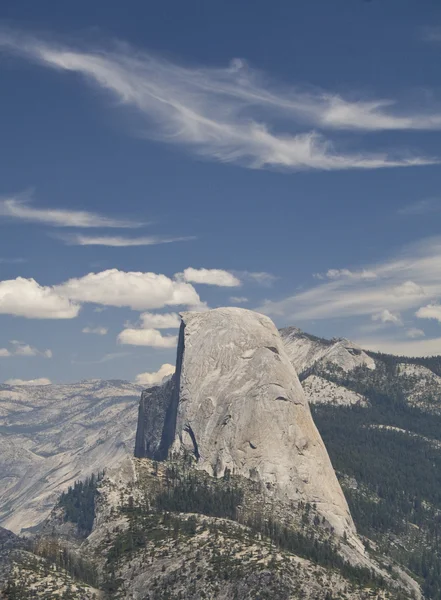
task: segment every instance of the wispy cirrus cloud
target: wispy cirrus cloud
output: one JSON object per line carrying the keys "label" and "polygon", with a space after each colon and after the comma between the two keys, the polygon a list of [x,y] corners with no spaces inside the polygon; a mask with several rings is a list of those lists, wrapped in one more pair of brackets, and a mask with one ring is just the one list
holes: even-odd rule
{"label": "wispy cirrus cloud", "polygon": [[91,212],[56,208],[42,208],[34,206],[28,194],[17,197],[0,198],[0,217],[16,220],[37,223],[55,227],[105,228],[138,228],[146,224],[122,219],[117,219],[108,217]]}
{"label": "wispy cirrus cloud", "polygon": [[421,329],[414,327],[410,327],[412,328],[407,329],[405,333],[407,338],[408,338],[412,339],[425,337],[425,332]]}
{"label": "wispy cirrus cloud", "polygon": [[77,360],[75,356],[72,358],[71,363],[74,364],[102,364],[116,360],[124,358],[131,354],[128,352],[111,352],[113,353],[108,353],[97,359],[93,360],[94,359],[82,360]]}
{"label": "wispy cirrus cloud", "polygon": [[441,27],[437,26],[426,26],[421,29],[421,40],[431,43],[437,43],[441,42]]}
{"label": "wispy cirrus cloud", "polygon": [[428,109],[424,111],[400,110],[393,99],[365,99],[347,100],[337,94],[316,90],[308,90],[276,84],[238,58],[225,68],[182,66],[120,44],[105,48],[86,48],[82,45],[68,46],[48,40],[3,29],[0,33],[0,46],[3,50],[56,70],[81,74],[88,82],[105,91],[118,101],[118,106],[134,110],[141,119],[146,137],[186,147],[201,156],[256,169],[277,168],[293,171],[310,169],[333,170],[416,166],[439,163],[439,159],[409,152],[407,148],[391,152],[346,151],[316,130],[376,131],[391,130],[428,130],[441,128],[441,111]]}
{"label": "wispy cirrus cloud", "polygon": [[242,271],[244,272],[240,272],[240,276],[244,279],[246,279],[252,282],[265,287],[271,287],[278,278],[278,277],[270,273],[262,271],[260,272]]}
{"label": "wispy cirrus cloud", "polygon": [[249,302],[249,300],[247,297],[241,296],[232,296],[229,298],[230,302],[231,302],[235,304],[243,304]]}
{"label": "wispy cirrus cloud", "polygon": [[[132,229],[139,228],[149,223],[112,218],[89,211],[80,211],[68,209],[50,208],[43,208],[34,206],[29,195],[25,194],[19,197],[0,198],[0,217],[59,228],[111,228]],[[51,236],[64,241],[67,245],[90,246],[127,247],[146,246],[195,240],[195,236],[181,236],[147,235],[135,237],[116,235],[94,235],[79,233],[56,233]],[[0,262],[22,262],[24,259],[0,259]]]}
{"label": "wispy cirrus cloud", "polygon": [[26,262],[26,259],[22,258],[12,258],[0,257],[0,264],[21,264]]}
{"label": "wispy cirrus cloud", "polygon": [[57,235],[56,237],[62,240],[68,245],[91,246],[124,247],[149,246],[178,242],[189,241],[196,239],[194,236],[182,237],[171,237],[155,235],[138,237],[112,236],[99,235],[93,236],[78,234],[73,234],[69,235]]}
{"label": "wispy cirrus cloud", "polygon": [[375,272],[375,277],[356,277],[348,276],[332,279],[278,301],[268,301],[257,310],[273,316],[284,316],[293,322],[300,320],[335,318],[348,318],[360,316],[391,315],[410,309],[416,309],[441,296],[441,238],[430,238],[406,248],[398,255],[375,265],[371,265],[355,271],[347,269],[351,273]]}
{"label": "wispy cirrus cloud", "polygon": [[401,208],[397,212],[398,214],[404,216],[414,216],[430,214],[434,213],[441,212],[441,198],[426,198],[409,204]]}
{"label": "wispy cirrus cloud", "polygon": [[439,355],[441,348],[441,337],[426,339],[411,339],[418,336],[411,335],[406,339],[392,339],[389,337],[379,337],[359,338],[355,340],[362,348],[374,351],[378,351],[399,356],[409,356],[414,357]]}
{"label": "wispy cirrus cloud", "polygon": [[[400,253],[376,264],[372,264],[356,269],[347,269],[343,276],[327,278],[305,290],[277,301],[269,300],[255,310],[284,321],[285,324],[328,319],[347,319],[347,326],[352,328],[351,338],[363,348],[400,355],[419,356],[441,354],[441,340],[435,326],[435,337],[430,336],[416,326],[416,318],[432,319],[441,322],[441,307],[439,303],[441,296],[441,237],[422,240],[405,248]],[[364,272],[375,273],[375,277],[361,277]]]}
{"label": "wispy cirrus cloud", "polygon": [[377,275],[374,271],[365,269],[359,271],[355,271],[345,268],[341,269],[329,269],[325,274],[319,273],[314,273],[314,278],[322,280],[325,279],[335,280],[340,279],[365,280],[370,279],[376,279]]}

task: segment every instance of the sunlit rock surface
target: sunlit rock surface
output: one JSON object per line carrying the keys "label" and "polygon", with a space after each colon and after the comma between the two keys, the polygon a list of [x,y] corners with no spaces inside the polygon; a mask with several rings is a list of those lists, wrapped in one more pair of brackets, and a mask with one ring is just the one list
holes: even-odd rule
{"label": "sunlit rock surface", "polygon": [[[320,513],[340,535],[354,532],[353,523],[344,497],[321,438],[312,420],[305,396],[278,331],[270,319],[255,312],[236,308],[222,308],[204,312],[183,312],[178,352],[176,373],[169,387],[168,401],[151,394],[141,409],[138,431],[137,455],[160,459],[166,454],[190,454],[194,456],[196,467],[216,476],[223,476],[226,470],[262,482],[269,493],[282,500],[315,503]],[[147,449],[148,439],[156,440],[151,451]],[[155,400],[161,404],[160,409],[155,408]]]}
{"label": "sunlit rock surface", "polygon": [[306,333],[296,327],[290,327],[279,330],[285,346],[286,352],[290,359],[299,376],[307,373],[312,367],[319,365],[333,365],[347,372],[359,366],[366,366],[370,369],[375,369],[375,361],[358,346],[354,343],[344,338],[329,340],[317,337]]}

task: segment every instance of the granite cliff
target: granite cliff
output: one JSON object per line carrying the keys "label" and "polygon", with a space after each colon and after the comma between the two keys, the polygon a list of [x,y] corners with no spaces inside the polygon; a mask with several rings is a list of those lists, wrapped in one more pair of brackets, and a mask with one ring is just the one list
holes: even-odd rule
{"label": "granite cliff", "polygon": [[164,386],[145,391],[140,406],[135,456],[161,460],[175,456],[193,456],[195,468],[218,478],[228,472],[262,483],[268,495],[287,504],[298,501],[316,505],[318,513],[341,536],[345,535],[355,539],[355,530],[347,504],[318,431],[313,423],[307,401],[278,331],[270,319],[252,311],[235,308],[220,308],[209,311],[183,313],[178,348],[176,374]]}

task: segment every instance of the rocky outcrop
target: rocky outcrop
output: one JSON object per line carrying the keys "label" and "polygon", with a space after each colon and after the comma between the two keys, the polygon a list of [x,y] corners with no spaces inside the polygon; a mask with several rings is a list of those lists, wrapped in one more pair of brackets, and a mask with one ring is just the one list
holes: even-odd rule
{"label": "rocky outcrop", "polygon": [[[57,539],[71,551],[75,548],[77,555],[94,566],[102,590],[111,588],[115,598],[179,598],[183,600],[211,599],[216,600],[267,598],[282,600],[298,598],[309,600],[346,597],[352,600],[366,600],[372,593],[366,582],[373,569],[384,581],[370,579],[375,586],[375,596],[380,600],[407,600],[418,598],[418,585],[408,576],[393,569],[392,574],[381,569],[378,563],[366,554],[363,558],[365,570],[361,571],[341,562],[341,556],[336,552],[346,545],[341,543],[332,550],[323,544],[333,536],[314,525],[314,519],[303,519],[294,539],[298,540],[294,548],[270,539],[267,535],[256,535],[257,522],[252,526],[244,524],[230,514],[214,516],[219,507],[216,502],[198,503],[198,490],[207,499],[217,500],[221,506],[222,491],[231,490],[231,480],[215,479],[202,472],[190,472],[188,461],[182,471],[178,463],[156,462],[146,459],[127,458],[115,468],[110,468],[98,485],[95,497],[95,518],[92,533],[78,546],[77,539],[66,539],[62,506],[56,508],[40,534],[40,541]],[[181,494],[172,494],[180,505],[159,508],[158,497],[170,496],[171,486]],[[260,496],[253,481],[241,481],[250,494]],[[75,600],[86,600],[88,589],[80,593],[70,590],[69,597]],[[44,591],[36,596],[43,599],[50,598],[37,575],[38,587]],[[121,552],[121,544],[132,539],[137,541]],[[108,594],[96,590],[94,598],[108,598]],[[265,513],[273,519],[272,506],[265,503],[271,513]],[[61,574],[52,567],[52,577]],[[389,564],[384,556],[380,561]],[[361,574],[365,578],[356,583]],[[322,557],[319,549],[325,549]],[[409,593],[415,589],[415,596]]]}
{"label": "rocky outcrop", "polygon": [[285,346],[286,351],[296,371],[301,379],[305,376],[309,374],[312,368],[319,365],[323,366],[332,365],[337,367],[347,372],[359,366],[365,366],[371,369],[375,369],[375,361],[356,344],[344,338],[335,339],[329,340],[311,335],[304,332],[296,327],[290,327],[279,330]]}
{"label": "rocky outcrop", "polygon": [[343,386],[316,375],[311,375],[302,382],[302,386],[306,397],[309,404],[340,406],[367,406],[368,403],[365,397],[358,393]]}
{"label": "rocky outcrop", "polygon": [[22,549],[25,547],[24,541],[10,531],[1,527],[0,528],[0,599],[1,595],[2,583],[6,581],[12,565],[12,557],[13,553]]}
{"label": "rocky outcrop", "polygon": [[330,462],[326,449],[314,424],[303,391],[276,327],[269,318],[251,311],[235,308],[220,308],[205,312],[183,312],[175,376],[168,388],[145,393],[141,404],[137,438],[137,456],[160,459],[167,456],[192,453],[195,460],[195,467],[215,476],[223,476],[226,470],[262,483],[268,494],[288,503],[302,501],[316,504],[319,512],[339,535],[354,533],[354,527],[345,499]]}

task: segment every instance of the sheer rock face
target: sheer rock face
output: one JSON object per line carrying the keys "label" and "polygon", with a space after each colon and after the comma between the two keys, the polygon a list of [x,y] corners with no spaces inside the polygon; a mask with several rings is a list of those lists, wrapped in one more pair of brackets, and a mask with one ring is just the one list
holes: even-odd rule
{"label": "sheer rock face", "polygon": [[[307,402],[295,371],[285,351],[281,337],[270,319],[255,312],[236,308],[222,308],[200,313],[183,312],[176,372],[168,398],[158,414],[159,423],[154,421],[155,409],[145,407],[153,417],[143,430],[143,437],[156,432],[149,443],[162,450],[158,453],[146,451],[136,455],[157,458],[165,457],[168,440],[173,439],[168,453],[177,454],[189,452],[195,455],[197,468],[207,471],[210,475],[222,476],[227,468],[236,474],[262,482],[269,493],[284,501],[303,501],[317,504],[317,508],[339,535],[346,532],[352,537],[354,526],[344,497],[324,445],[311,417]],[[141,407],[140,419],[145,418]],[[158,444],[158,431],[162,438]],[[147,404],[155,400],[151,396]]]}
{"label": "sheer rock face", "polygon": [[138,421],[135,444],[135,457],[147,457],[157,460],[164,460],[167,456],[169,447],[174,437],[174,427],[168,436],[164,424],[172,422],[167,417],[167,413],[170,409],[170,404],[175,386],[175,380],[174,376],[162,385],[149,388],[143,391],[139,407]]}

